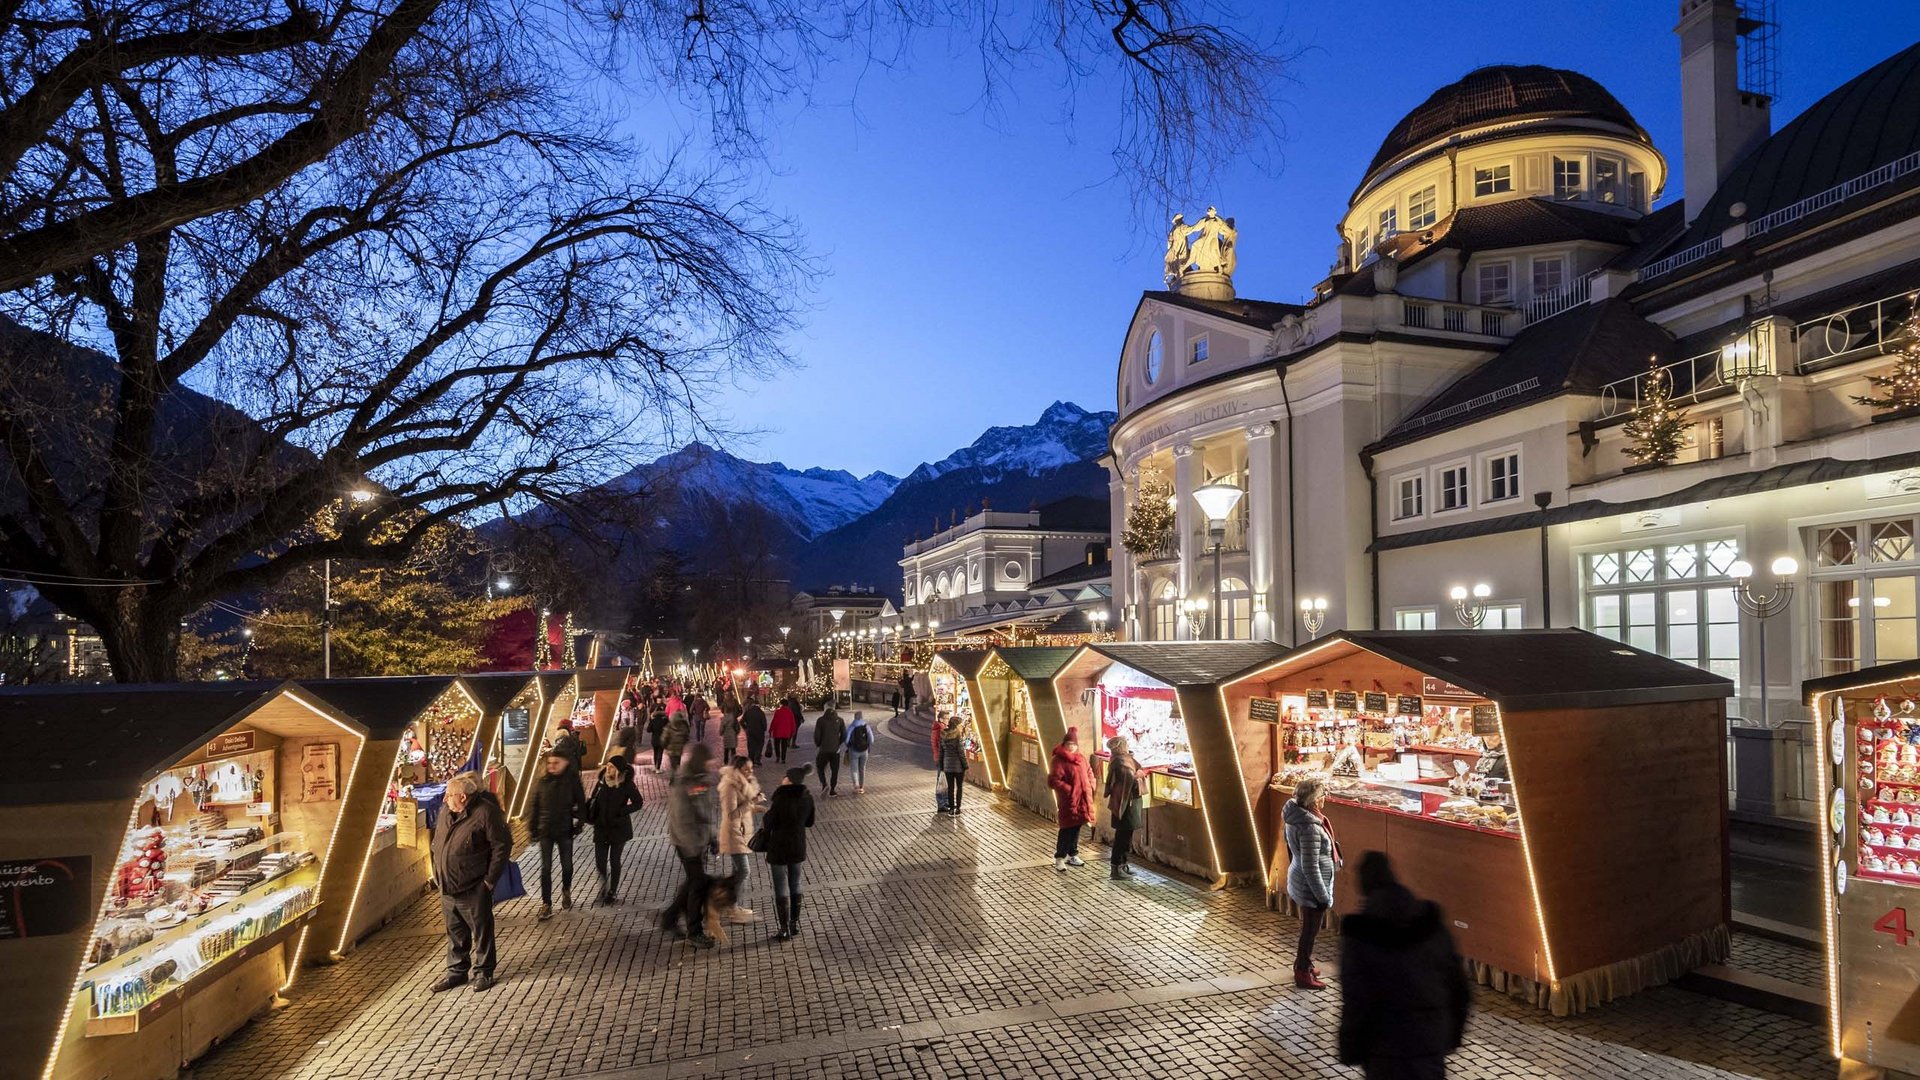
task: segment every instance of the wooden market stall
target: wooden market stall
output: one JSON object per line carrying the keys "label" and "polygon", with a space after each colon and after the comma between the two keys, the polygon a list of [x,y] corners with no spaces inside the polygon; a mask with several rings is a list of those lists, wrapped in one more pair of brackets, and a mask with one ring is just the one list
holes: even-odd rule
{"label": "wooden market stall", "polygon": [[319,946],[338,956],[397,915],[420,895],[430,882],[429,847],[431,827],[443,799],[447,779],[478,763],[481,709],[463,682],[452,676],[317,680],[300,684],[302,691],[364,727],[368,731],[367,767],[356,772],[346,791],[348,822],[343,828],[342,857],[357,863],[357,884],[349,903],[328,908],[317,917],[313,931]]}
{"label": "wooden market stall", "polygon": [[532,724],[539,705],[540,690],[532,672],[508,673],[486,673],[464,676],[468,690],[481,710],[481,719],[475,740],[482,750],[481,765],[489,788],[500,800],[503,807],[508,806],[521,777],[526,746],[532,736]]}
{"label": "wooden market stall", "polygon": [[1279,816],[1298,779],[1314,773],[1329,778],[1328,816],[1348,858],[1335,886],[1335,914],[1351,913],[1361,902],[1354,870],[1365,850],[1386,851],[1409,889],[1440,904],[1451,920],[1457,944],[1481,980],[1564,1015],[1658,984],[1727,956],[1730,914],[1724,700],[1733,684],[1700,669],[1582,631],[1568,630],[1346,631],[1228,680],[1219,696],[1235,727],[1245,788],[1255,805],[1267,882],[1283,896],[1287,858]]}
{"label": "wooden market stall", "polygon": [[981,720],[983,713],[978,676],[990,656],[988,651],[975,649],[939,651],[931,660],[928,674],[931,685],[936,724],[944,726],[957,717],[974,726],[975,736],[966,742],[966,754],[970,766],[966,775],[968,782],[990,790],[1003,790],[1005,786],[1004,762]]}
{"label": "wooden market stall", "polygon": [[534,679],[537,697],[537,704],[530,719],[530,729],[525,743],[518,746],[507,746],[503,751],[507,766],[516,779],[510,800],[502,800],[510,819],[524,815],[534,784],[525,781],[539,772],[541,757],[550,746],[560,724],[573,716],[576,698],[575,679],[573,672],[548,671],[537,674]]}
{"label": "wooden market stall", "polygon": [[[631,668],[584,668],[577,672],[573,685],[575,695],[570,716],[576,734],[585,744],[584,770],[596,770],[609,752],[611,733],[621,694],[635,673]],[[558,724],[560,713],[553,714],[554,726]]]}
{"label": "wooden market stall", "polygon": [[1821,889],[1829,1013],[1828,1042],[1845,1078],[1920,1074],[1920,920],[1920,873],[1920,661],[1909,661],[1811,680],[1802,686],[1814,722],[1823,808]]}
{"label": "wooden market stall", "polygon": [[111,1076],[119,1080],[164,1079],[265,1009],[294,976],[319,914],[348,904],[355,881],[351,858],[336,858],[347,817],[343,788],[367,751],[363,726],[285,683],[238,683],[36,688],[0,692],[0,873],[0,1001],[0,1044],[9,1050],[0,1073],[62,1080]]}
{"label": "wooden market stall", "polygon": [[1005,788],[1018,803],[1047,817],[1055,817],[1054,799],[1047,781],[1051,750],[1064,736],[1064,724],[1051,680],[1075,653],[1074,647],[1031,646],[994,648],[975,681],[980,691],[983,738],[992,743],[1005,768]]}
{"label": "wooden market stall", "polygon": [[[1281,646],[1263,642],[1154,642],[1083,644],[1052,679],[1064,727],[1078,727],[1082,750],[1091,759],[1097,791],[1104,788],[1107,738],[1124,734],[1147,776],[1145,826],[1135,835],[1135,848],[1149,859],[1210,880],[1215,886],[1261,881],[1261,855],[1230,726],[1221,708],[1220,685],[1225,679],[1285,653]],[[1111,838],[1104,801],[1096,797],[1096,835]]]}

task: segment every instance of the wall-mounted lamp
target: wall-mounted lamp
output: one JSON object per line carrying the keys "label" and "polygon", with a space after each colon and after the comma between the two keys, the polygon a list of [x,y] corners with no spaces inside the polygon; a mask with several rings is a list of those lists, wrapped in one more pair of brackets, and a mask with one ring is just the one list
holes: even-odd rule
{"label": "wall-mounted lamp", "polygon": [[1308,631],[1310,638],[1317,636],[1325,622],[1329,604],[1325,597],[1301,598],[1299,605],[1303,624]]}
{"label": "wall-mounted lamp", "polygon": [[1457,617],[1463,626],[1475,629],[1481,628],[1486,616],[1487,600],[1491,594],[1491,586],[1485,583],[1479,583],[1469,588],[1457,585],[1450,590],[1450,598],[1454,603]]}

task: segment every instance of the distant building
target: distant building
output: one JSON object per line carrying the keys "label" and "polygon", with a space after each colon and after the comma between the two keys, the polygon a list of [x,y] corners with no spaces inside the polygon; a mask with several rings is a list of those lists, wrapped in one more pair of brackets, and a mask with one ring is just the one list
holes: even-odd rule
{"label": "distant building", "polygon": [[993,633],[1005,640],[1042,631],[1064,617],[1071,623],[1096,610],[1107,614],[1111,583],[1107,503],[1095,498],[1069,497],[1020,513],[983,509],[934,536],[905,545],[901,562],[905,603],[893,625],[907,638],[936,636],[946,638],[959,634]]}
{"label": "distant building", "polygon": [[874,589],[848,585],[836,585],[818,590],[797,593],[793,596],[790,607],[793,614],[789,644],[794,655],[799,655],[826,641],[835,633],[862,634],[877,628],[881,620],[897,614],[890,598]]}

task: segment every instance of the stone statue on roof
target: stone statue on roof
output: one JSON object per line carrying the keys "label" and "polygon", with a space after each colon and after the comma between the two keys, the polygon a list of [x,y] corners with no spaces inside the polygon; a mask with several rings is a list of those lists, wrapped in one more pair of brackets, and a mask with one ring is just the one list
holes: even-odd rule
{"label": "stone statue on roof", "polygon": [[1172,217],[1163,264],[1165,279],[1170,289],[1208,299],[1225,300],[1233,297],[1231,278],[1237,264],[1237,232],[1233,218],[1222,218],[1215,207],[1210,207],[1199,221],[1189,224],[1181,213]]}
{"label": "stone statue on roof", "polygon": [[1171,286],[1177,286],[1178,281],[1191,263],[1191,251],[1189,243],[1189,236],[1193,230],[1185,221],[1183,213],[1175,213],[1172,218],[1164,259],[1164,279]]}

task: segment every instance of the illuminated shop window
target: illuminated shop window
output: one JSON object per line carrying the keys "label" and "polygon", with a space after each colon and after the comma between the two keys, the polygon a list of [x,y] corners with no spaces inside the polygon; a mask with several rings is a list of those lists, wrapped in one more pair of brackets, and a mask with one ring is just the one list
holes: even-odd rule
{"label": "illuminated shop window", "polygon": [[1816,527],[1807,531],[1816,599],[1816,657],[1821,674],[1834,674],[1896,661],[1920,659],[1920,628],[1917,624],[1914,519],[1902,517]]}
{"label": "illuminated shop window", "polygon": [[1423,608],[1398,608],[1394,610],[1395,628],[1399,630],[1433,630],[1437,628],[1437,609],[1432,607]]}
{"label": "illuminated shop window", "polygon": [[1739,681],[1739,611],[1731,589],[1730,569],[1740,552],[1732,539],[1713,539],[1589,554],[1583,557],[1584,627],[1600,635]]}

